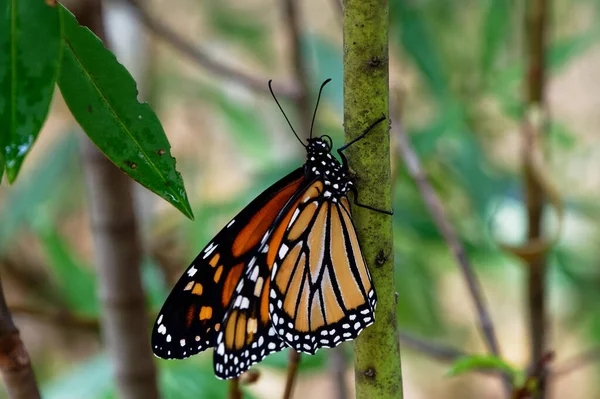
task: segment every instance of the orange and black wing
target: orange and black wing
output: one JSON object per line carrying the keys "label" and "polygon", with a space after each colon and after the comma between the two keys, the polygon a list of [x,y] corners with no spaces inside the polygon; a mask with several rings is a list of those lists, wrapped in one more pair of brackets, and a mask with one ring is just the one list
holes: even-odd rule
{"label": "orange and black wing", "polygon": [[165,302],[158,316],[152,332],[152,346],[154,354],[158,357],[168,359],[181,359],[215,346],[217,335],[225,329],[223,322],[227,309],[234,304],[235,290],[255,259],[259,248],[269,234],[276,219],[291,199],[305,185],[303,169],[299,168],[276,183],[261,194],[228,223],[200,253],[180,278]]}
{"label": "orange and black wing", "polygon": [[304,199],[289,211],[288,221],[270,236],[269,246],[278,248],[272,259],[272,267],[269,312],[276,332],[287,344],[298,351],[314,354],[320,347],[333,347],[344,341],[355,339],[361,331],[374,322],[374,312],[377,301],[372,281],[361,252],[352,220],[348,199],[344,196],[337,198],[323,195],[318,182],[313,184],[315,192],[308,192]]}
{"label": "orange and black wing", "polygon": [[263,239],[259,250],[251,260],[235,291],[231,307],[226,313],[221,331],[218,335],[214,357],[214,364],[215,374],[220,378],[229,378],[237,376],[271,353],[279,351],[285,347],[285,343],[277,333],[273,327],[269,312],[269,307],[273,300],[269,297],[271,284],[271,268],[280,249],[277,243],[281,241],[284,229],[289,223],[294,209],[307,198],[317,195],[322,186],[321,182],[313,182],[302,187],[288,202],[282,210]]}

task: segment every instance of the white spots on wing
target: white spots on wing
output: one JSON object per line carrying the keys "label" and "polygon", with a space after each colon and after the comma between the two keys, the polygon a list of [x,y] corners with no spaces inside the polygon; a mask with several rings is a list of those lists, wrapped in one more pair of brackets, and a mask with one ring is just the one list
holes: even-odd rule
{"label": "white spots on wing", "polygon": [[163,317],[163,315],[161,314],[158,319],[157,322],[157,324],[161,324]]}
{"label": "white spots on wing", "polygon": [[168,336],[167,334],[166,341],[167,342],[171,342],[171,338],[172,340],[170,333]]}
{"label": "white spots on wing", "polygon": [[259,347],[263,345],[264,343],[264,337],[262,336],[260,336],[258,340],[258,345]]}
{"label": "white spots on wing", "polygon": [[288,341],[289,342],[293,341],[293,337],[291,333],[288,332],[285,336]]}
{"label": "white spots on wing", "polygon": [[225,347],[224,343],[220,343],[217,349],[217,353],[222,356],[223,355],[225,351]]}
{"label": "white spots on wing", "polygon": [[327,198],[331,197],[332,193],[328,191],[325,191],[323,195],[325,195],[323,196]]}
{"label": "white spots on wing", "polygon": [[276,349],[276,344],[274,342],[270,342],[268,345],[268,348],[272,350]]}
{"label": "white spots on wing", "polygon": [[354,329],[356,330],[360,330],[361,326],[361,323],[357,321],[354,325]]}
{"label": "white spots on wing", "polygon": [[235,219],[233,219],[226,225],[226,229],[227,228],[231,227],[235,222]]}
{"label": "white spots on wing", "polygon": [[346,323],[341,326],[345,329],[349,329],[350,327],[350,325]]}
{"label": "white spots on wing", "polygon": [[352,321],[356,319],[356,315],[355,314],[351,314],[349,317],[350,320]]}
{"label": "white spots on wing", "polygon": [[196,336],[195,339],[195,341],[198,341],[196,342],[200,341],[200,336]]}
{"label": "white spots on wing", "polygon": [[363,309],[360,313],[365,315],[370,313],[370,310],[368,309]]}
{"label": "white spots on wing", "polygon": [[[300,209],[298,208],[296,208],[288,225],[288,229],[292,226],[298,216],[300,212]],[[304,202],[306,202],[306,197],[305,200]],[[308,196],[307,198],[309,198]]]}
{"label": "white spots on wing", "polygon": [[282,243],[279,250],[279,254],[280,258],[282,258],[287,254],[288,250],[289,249],[287,245]]}
{"label": "white spots on wing", "polygon": [[253,256],[248,264],[248,267],[249,269],[253,267],[256,262],[257,259],[254,255],[254,258]]}
{"label": "white spots on wing", "polygon": [[247,297],[243,297],[241,303],[240,308],[243,309],[247,309],[249,306],[249,301]]}
{"label": "white spots on wing", "polygon": [[211,243],[205,250],[205,255],[204,253],[203,259],[205,259],[217,248],[218,244]]}
{"label": "white spots on wing", "polygon": [[237,296],[237,297],[234,303],[234,308],[238,308],[240,305],[242,300],[242,296]]}
{"label": "white spots on wing", "polygon": [[252,272],[250,276],[250,279],[255,282],[257,279],[259,273],[259,269],[258,266],[255,266],[252,270]]}
{"label": "white spots on wing", "polygon": [[186,342],[185,339],[181,339],[180,342],[180,346],[183,347],[184,347]]}
{"label": "white spots on wing", "polygon": [[189,269],[187,273],[189,277],[192,277],[197,273],[198,269],[197,270],[193,264],[190,269]]}
{"label": "white spots on wing", "polygon": [[262,249],[261,252],[263,253],[267,253],[269,250],[269,245],[267,244],[265,244]]}
{"label": "white spots on wing", "polygon": [[167,334],[166,333],[166,329],[165,325],[161,324],[160,324],[158,328],[157,332],[163,335]]}

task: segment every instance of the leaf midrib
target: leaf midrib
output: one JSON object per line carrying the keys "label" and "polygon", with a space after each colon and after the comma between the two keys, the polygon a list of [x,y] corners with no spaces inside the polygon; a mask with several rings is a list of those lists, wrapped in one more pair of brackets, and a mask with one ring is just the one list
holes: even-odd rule
{"label": "leaf midrib", "polygon": [[[77,54],[69,41],[66,37],[63,37],[64,42],[76,60],[81,69],[101,98],[108,107],[110,112],[119,124],[128,135],[138,148],[147,161],[164,182],[168,181],[162,173],[150,159],[145,151],[133,135],[129,128],[126,126],[116,112],[111,104],[99,88],[94,80],[83,65]],[[176,193],[178,192],[168,189],[172,193],[178,198],[182,205],[184,205],[181,197]]]}

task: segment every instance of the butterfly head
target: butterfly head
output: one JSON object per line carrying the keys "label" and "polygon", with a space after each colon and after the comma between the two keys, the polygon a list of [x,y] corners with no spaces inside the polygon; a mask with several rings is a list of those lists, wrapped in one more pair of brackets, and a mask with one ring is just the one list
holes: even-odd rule
{"label": "butterfly head", "polygon": [[325,187],[324,195],[336,197],[346,194],[352,184],[342,164],[331,154],[332,146],[332,140],[328,135],[308,139],[307,152],[307,160],[305,166],[305,170],[308,180],[312,180],[319,177],[323,180]]}

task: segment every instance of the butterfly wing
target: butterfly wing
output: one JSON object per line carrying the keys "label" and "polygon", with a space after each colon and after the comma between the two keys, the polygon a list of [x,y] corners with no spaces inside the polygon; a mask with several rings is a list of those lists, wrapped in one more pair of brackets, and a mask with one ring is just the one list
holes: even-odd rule
{"label": "butterfly wing", "polygon": [[225,313],[232,301],[235,289],[240,281],[260,243],[282,209],[304,182],[303,168],[298,168],[263,192],[226,225],[200,253],[179,279],[160,311],[152,331],[152,348],[157,357],[168,359],[181,359],[195,354],[215,345],[218,332],[223,328],[222,324]]}
{"label": "butterfly wing", "polygon": [[377,301],[370,274],[363,259],[351,217],[349,204],[346,197],[337,198],[322,196],[319,191],[319,195],[310,195],[290,211],[290,221],[280,227],[281,231],[272,235],[269,245],[278,247],[277,256],[272,259],[270,316],[278,334],[290,347],[313,355],[320,347],[333,347],[344,341],[356,338],[361,331],[374,322],[374,311]]}
{"label": "butterfly wing", "polygon": [[270,353],[280,351],[286,346],[273,327],[269,313],[269,306],[273,299],[269,297],[271,282],[271,269],[279,250],[276,243],[281,241],[283,232],[282,227],[288,225],[293,214],[293,210],[297,209],[298,205],[312,197],[317,196],[322,188],[322,182],[313,182],[299,188],[296,194],[280,212],[272,227],[267,233],[259,250],[251,260],[232,298],[233,304],[225,316],[222,329],[217,338],[217,343],[214,358],[214,367],[216,376],[220,378],[229,378],[236,377],[254,364],[259,362]]}

